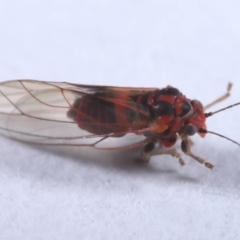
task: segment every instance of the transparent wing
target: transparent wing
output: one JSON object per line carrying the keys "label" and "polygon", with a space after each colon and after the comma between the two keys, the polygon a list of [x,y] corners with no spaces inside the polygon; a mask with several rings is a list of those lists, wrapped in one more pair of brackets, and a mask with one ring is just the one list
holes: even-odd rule
{"label": "transparent wing", "polygon": [[[95,134],[79,128],[78,124],[68,116],[69,109],[73,109],[73,104],[76,99],[80,99],[84,96],[109,91],[115,93],[125,93],[130,90],[132,95],[144,94],[145,92],[155,90],[151,88],[135,89],[137,88],[129,88],[107,87],[80,85],[68,83],[59,83],[28,80],[16,80],[0,83],[0,134],[24,142],[36,144],[55,145],[87,146],[91,147],[109,149],[131,147],[141,145],[148,141],[147,137],[148,128],[141,128],[141,122],[137,131],[130,129],[121,133],[117,133],[123,137],[116,137],[115,132],[104,134]],[[123,102],[116,99],[109,99],[115,104],[123,104],[132,108],[132,102]]]}

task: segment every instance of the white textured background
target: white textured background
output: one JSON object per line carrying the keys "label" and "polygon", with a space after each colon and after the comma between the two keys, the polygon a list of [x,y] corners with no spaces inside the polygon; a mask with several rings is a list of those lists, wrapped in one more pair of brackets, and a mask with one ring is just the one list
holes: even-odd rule
{"label": "white textured background", "polygon": [[[174,158],[157,157],[147,166],[134,163],[131,159],[121,160],[112,158],[87,160],[78,156],[78,150],[39,149],[1,138],[0,140],[0,239],[5,240],[23,239],[27,240],[50,239],[66,240],[79,239],[147,239],[151,240],[168,239],[204,240],[221,239],[240,239],[240,148],[228,141],[209,135],[205,139],[195,138],[194,152],[216,165],[212,172],[185,156],[186,164],[182,169]],[[228,80],[235,84],[230,98],[214,109],[240,101],[240,1],[217,1],[125,0],[119,1],[61,0],[0,0],[0,80],[27,78],[56,81],[67,81],[79,83],[107,85],[163,87],[169,84],[177,87],[190,98],[197,98],[205,104],[224,93]],[[208,119],[208,128],[240,141],[240,107],[232,109]]]}

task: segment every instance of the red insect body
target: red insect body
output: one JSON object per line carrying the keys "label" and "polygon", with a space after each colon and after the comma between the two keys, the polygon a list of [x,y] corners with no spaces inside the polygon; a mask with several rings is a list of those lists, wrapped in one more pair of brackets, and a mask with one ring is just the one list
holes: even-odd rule
{"label": "red insect body", "polygon": [[[131,129],[131,131],[141,129],[147,127],[150,120],[150,116],[149,112],[147,108],[143,108],[139,109],[139,105],[134,103],[134,101],[126,94],[124,95],[104,93],[100,94],[97,93],[92,96],[86,96],[80,99],[76,99],[74,103],[72,108],[68,111],[68,116],[74,120],[78,125],[82,129],[86,130],[91,133],[100,135],[105,134],[109,134],[113,133],[117,136],[122,136],[117,133],[122,133],[127,132]],[[118,101],[115,104],[113,100]],[[129,101],[128,105],[124,104]]]}
{"label": "red insect body", "polygon": [[[90,86],[67,83],[58,83],[28,80],[17,80],[4,82],[0,84],[0,134],[22,141],[32,143],[52,145],[62,145],[81,146],[105,149],[123,149],[132,148],[138,146],[144,146],[142,154],[143,159],[148,161],[154,148],[155,142],[168,148],[174,145],[179,137],[182,139],[182,149],[185,154],[190,156],[201,163],[205,161],[190,152],[190,146],[188,137],[198,132],[203,138],[207,131],[205,122],[207,117],[213,113],[205,114],[203,106],[199,101],[186,98],[178,89],[171,87],[167,87],[162,89],[146,88],[130,88]],[[115,143],[114,139],[126,139],[123,145],[117,143],[111,146],[100,147],[106,140],[112,138],[111,143]],[[180,154],[175,151],[170,150],[161,152],[160,154],[166,153],[178,158],[180,163],[183,164]],[[224,100],[229,94],[228,93],[216,101]],[[205,163],[206,166],[212,168],[211,164]],[[126,137],[130,136],[130,140]]]}

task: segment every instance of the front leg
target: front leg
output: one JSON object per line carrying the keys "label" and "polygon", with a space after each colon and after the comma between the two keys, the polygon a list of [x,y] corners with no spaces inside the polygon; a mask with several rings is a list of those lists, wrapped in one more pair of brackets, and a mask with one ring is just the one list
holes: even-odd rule
{"label": "front leg", "polygon": [[[161,145],[157,148],[155,148],[155,146],[157,142],[155,141],[150,141],[152,142],[148,142],[144,147],[141,153],[141,158],[143,162],[147,163],[150,161],[150,157],[152,156],[159,155],[165,155],[163,154],[170,155],[178,159],[181,166],[182,166],[185,164],[183,159],[181,157],[180,153],[175,149],[167,149],[162,147],[162,145]],[[207,162],[206,163],[204,159],[195,155],[191,152],[191,140],[186,136],[182,136],[181,148],[184,153],[200,163],[205,165],[207,168],[211,169],[214,167],[211,163]]]}
{"label": "front leg", "polygon": [[205,160],[200,157],[197,156],[192,153],[191,150],[190,142],[187,136],[183,136],[182,138],[181,147],[182,151],[188,156],[189,156],[195,160],[202,164],[204,163],[204,165],[208,168],[212,169],[213,167],[214,166],[210,163],[209,162],[205,162]]}
{"label": "front leg", "polygon": [[177,149],[163,149],[161,145],[156,149],[155,148],[156,142],[150,142],[146,144],[141,153],[141,157],[144,162],[148,163],[150,161],[150,157],[156,155],[162,155],[166,154],[167,155],[171,155],[173,157],[178,158],[180,165],[183,166],[185,164],[181,156],[176,150]]}

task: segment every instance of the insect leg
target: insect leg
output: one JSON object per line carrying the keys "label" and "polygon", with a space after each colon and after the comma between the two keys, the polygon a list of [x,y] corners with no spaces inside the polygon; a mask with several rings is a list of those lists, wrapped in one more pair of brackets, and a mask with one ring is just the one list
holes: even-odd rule
{"label": "insect leg", "polygon": [[[190,138],[188,138],[188,139],[190,146],[194,145],[194,141]],[[182,139],[181,136],[177,135],[177,140],[181,140]]]}
{"label": "insect leg", "polygon": [[209,104],[205,106],[204,107],[204,111],[208,109],[214,105],[219,103],[223,101],[230,96],[230,92],[232,87],[232,85],[230,82],[227,86],[227,92],[223,95],[214,101]]}
{"label": "insect leg", "polygon": [[204,165],[208,168],[212,169],[213,167],[213,165],[211,163],[207,162],[205,162],[205,160],[193,154],[191,151],[190,143],[188,137],[184,136],[182,139],[181,146],[182,151],[188,156],[189,156],[195,160],[202,164],[204,163]]}
{"label": "insect leg", "polygon": [[171,156],[179,159],[179,164],[183,166],[185,164],[181,156],[176,150],[177,149],[161,149],[161,146],[159,146],[159,148],[154,150],[156,143],[157,142],[152,141],[148,143],[147,143],[143,149],[141,155],[143,161],[147,163],[150,161],[150,157],[156,155],[171,155]]}
{"label": "insect leg", "polygon": [[152,151],[154,150],[156,143],[155,141],[151,141],[147,143],[144,147],[141,153],[141,157],[143,161],[144,162],[148,163],[150,160],[151,154],[152,156]]}

